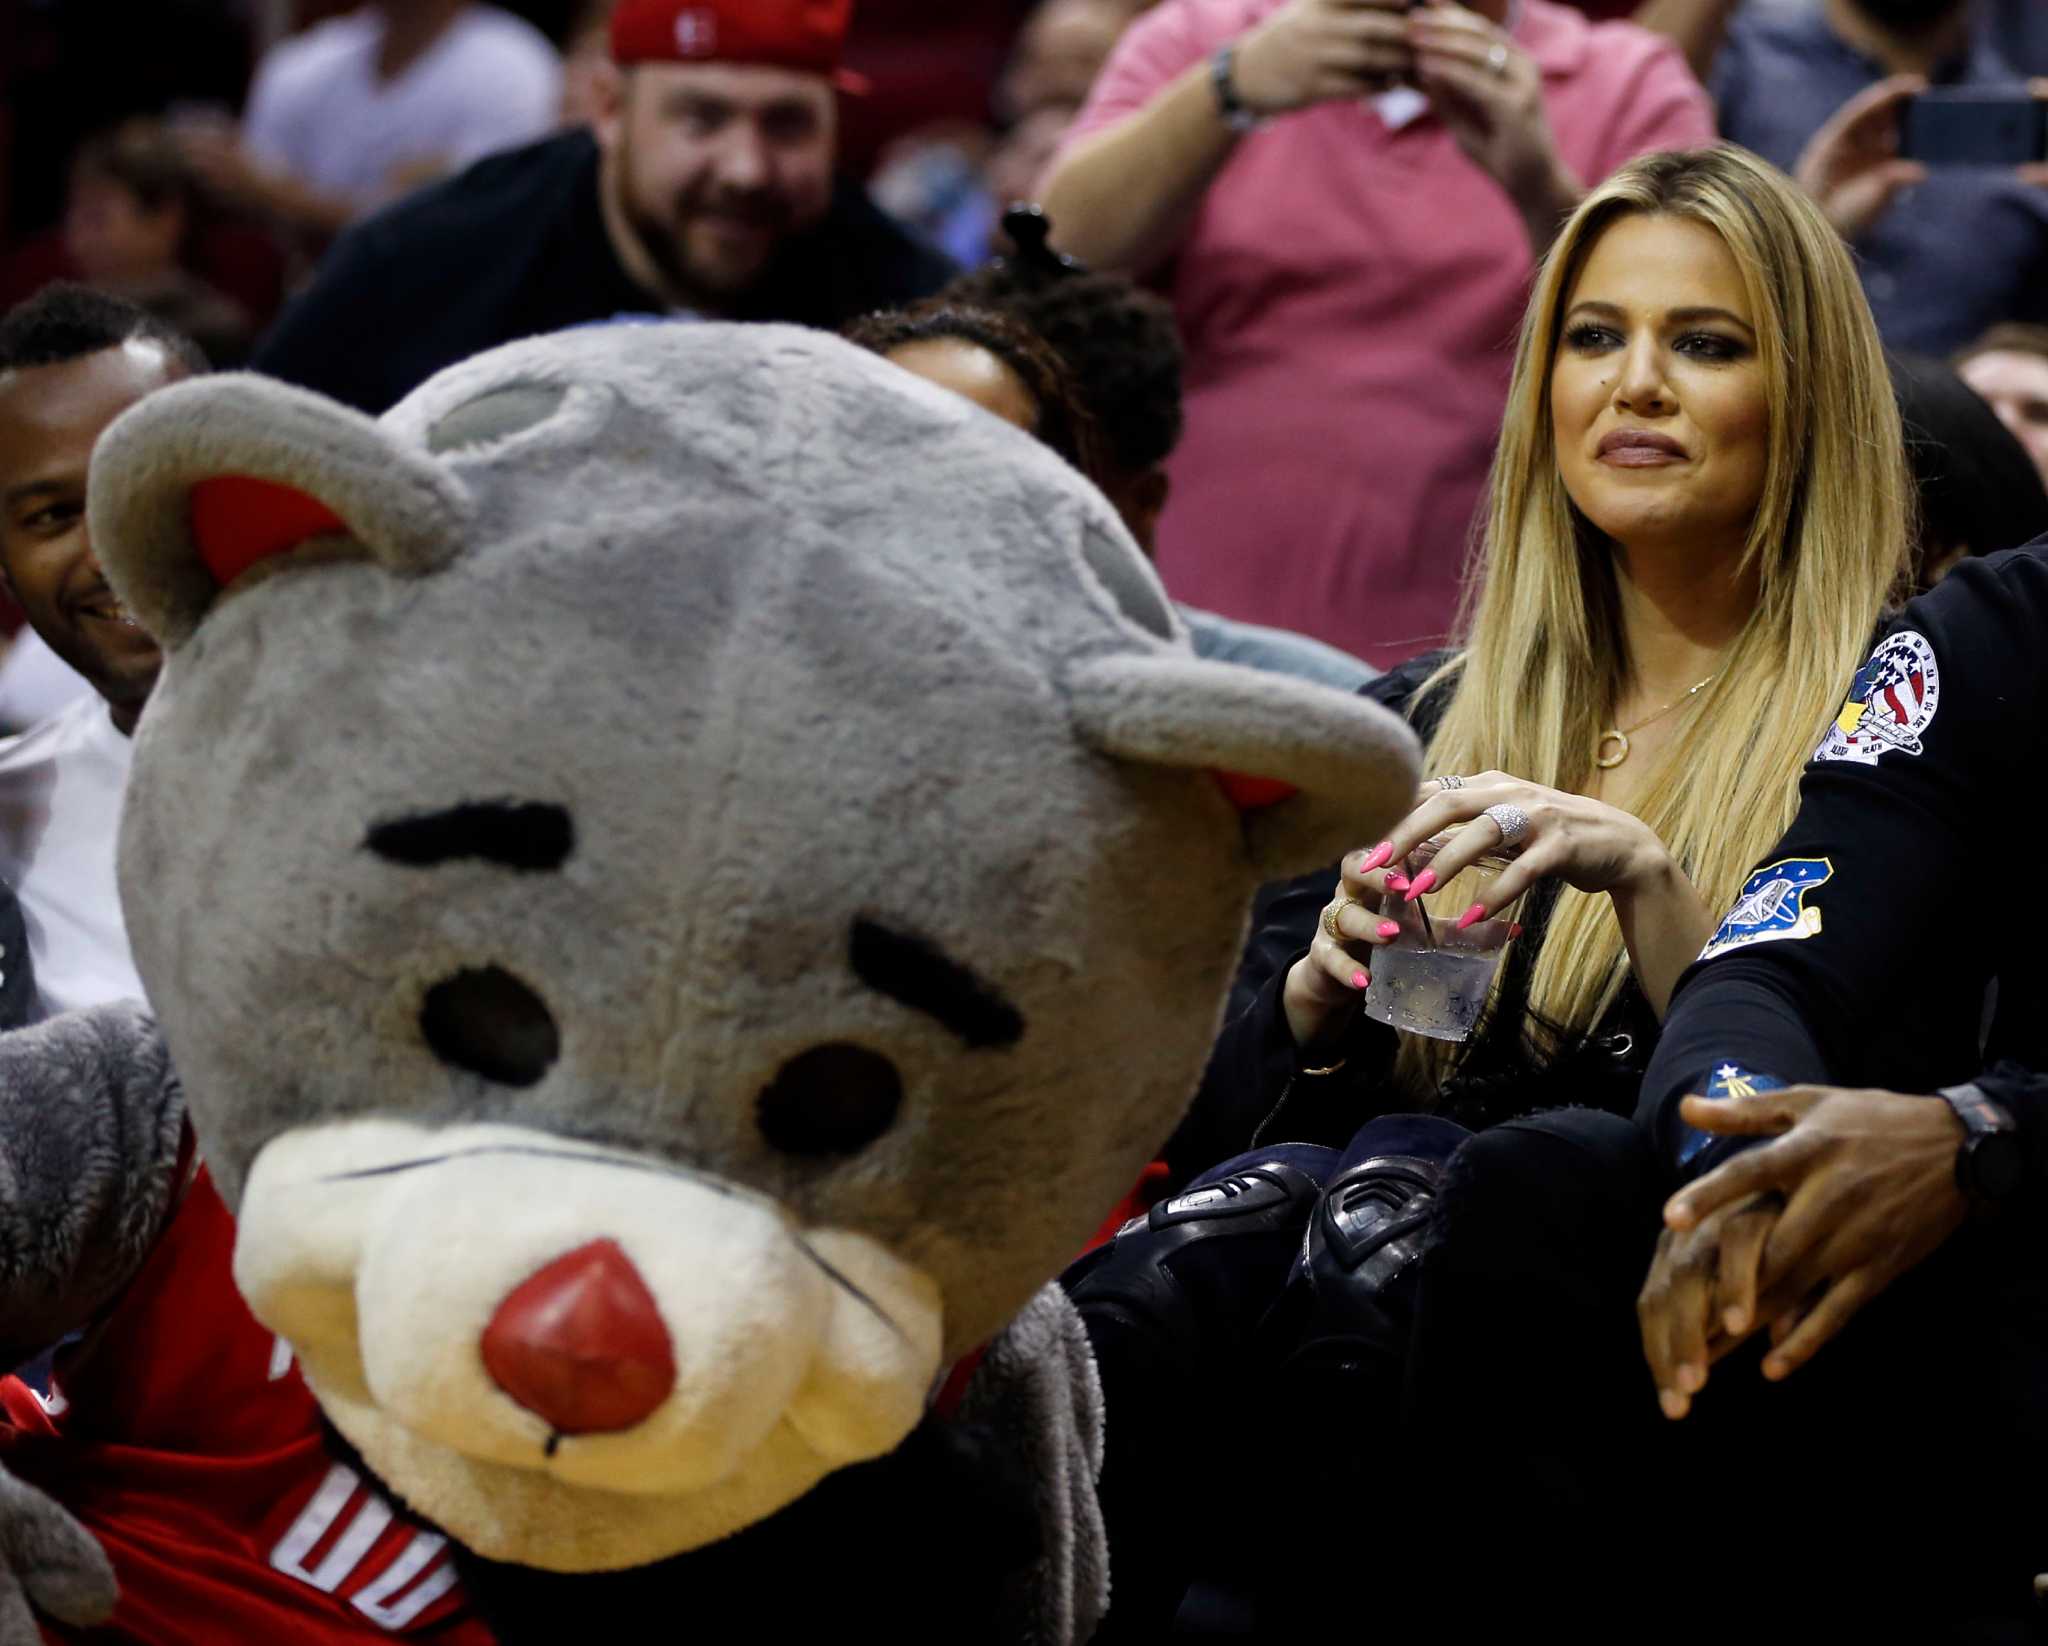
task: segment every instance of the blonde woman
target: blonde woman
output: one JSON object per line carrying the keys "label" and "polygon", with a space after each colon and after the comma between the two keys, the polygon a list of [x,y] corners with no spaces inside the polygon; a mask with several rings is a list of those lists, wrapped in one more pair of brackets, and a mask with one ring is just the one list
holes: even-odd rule
{"label": "blonde woman", "polygon": [[[1117,1573],[1116,1638],[1153,1638],[1187,1593],[1238,1581],[1255,1590],[1262,1636],[1304,1640],[1357,1585],[1304,1582],[1303,1573],[1389,1576],[1451,1551],[1464,1561],[1432,1582],[1373,1585],[1375,1623],[1399,1633],[1391,1606],[1404,1594],[1430,1615],[1525,1591],[1490,1583],[1554,1516],[1499,1517],[1542,1493],[1536,1466],[1501,1469],[1502,1437],[1556,1399],[1547,1378],[1596,1379],[1614,1409],[1657,1414],[1626,1310],[1610,1343],[1557,1343],[1540,1317],[1467,1347],[1503,1318],[1499,1290],[1478,1311],[1461,1305],[1459,1255],[1485,1227],[1522,1260],[1523,1201],[1469,1185],[1500,1153],[1513,1158],[1516,1193],[1571,1196],[1596,1166],[1609,1184],[1645,1154],[1628,1114],[1670,995],[1761,856],[1794,816],[1801,770],[1833,717],[1904,574],[1912,491],[1881,346],[1847,253],[1808,199],[1760,160],[1729,147],[1643,157],[1612,176],[1571,215],[1540,271],[1519,344],[1463,648],[1412,662],[1365,690],[1410,716],[1436,775],[1391,837],[1280,891],[1265,912],[1201,1094],[1171,1153],[1179,1169],[1232,1157],[1070,1271],[1066,1283],[1088,1325],[1109,1402],[1104,1497]],[[1375,908],[1432,882],[1397,875],[1418,844],[1454,826],[1462,830],[1430,867],[1444,881],[1480,853],[1514,856],[1471,917],[1520,921],[1477,1027],[1462,1044],[1403,1037],[1360,1011],[1371,969],[1396,929]],[[1207,1456],[1270,1461],[1289,1481],[1285,1514],[1205,1497],[1206,1544],[1161,1506],[1196,1434]],[[1551,1278],[1632,1289],[1643,1270],[1640,1243],[1548,1254]]]}
{"label": "blonde woman", "polygon": [[[1727,147],[1645,157],[1618,171],[1574,212],[1541,269],[1521,337],[1462,649],[1416,660],[1366,690],[1408,715],[1425,739],[1432,778],[1391,838],[1348,856],[1339,872],[1296,882],[1272,902],[1254,939],[1240,996],[1175,1159],[1188,1165],[1281,1138],[1340,1142],[1375,1112],[1427,1109],[1473,1127],[1566,1102],[1627,1111],[1670,993],[1756,861],[1793,815],[1799,776],[1902,579],[1913,494],[1885,361],[1847,252],[1809,202],[1778,173],[1743,151]],[[1398,930],[1377,911],[1415,845],[1461,824],[1425,889],[1484,853],[1515,853],[1479,914],[1520,921],[1478,1029],[1463,1044],[1398,1036],[1360,1011],[1376,954]]]}

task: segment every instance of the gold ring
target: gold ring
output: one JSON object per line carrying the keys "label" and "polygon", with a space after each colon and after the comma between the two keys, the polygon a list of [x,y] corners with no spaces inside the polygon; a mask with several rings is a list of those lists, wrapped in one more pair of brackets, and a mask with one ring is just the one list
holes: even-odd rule
{"label": "gold ring", "polygon": [[1325,932],[1333,942],[1345,942],[1339,923],[1343,909],[1353,906],[1364,906],[1358,904],[1356,899],[1346,898],[1325,907],[1323,921]]}

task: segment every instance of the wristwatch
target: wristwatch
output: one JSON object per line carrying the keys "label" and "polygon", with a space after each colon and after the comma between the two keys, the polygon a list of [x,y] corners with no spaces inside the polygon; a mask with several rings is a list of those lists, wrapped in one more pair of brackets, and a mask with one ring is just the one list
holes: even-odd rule
{"label": "wristwatch", "polygon": [[1211,59],[1211,78],[1220,114],[1225,124],[1234,132],[1246,133],[1256,129],[1263,123],[1262,117],[1240,100],[1234,82],[1236,43],[1226,43],[1215,52]]}
{"label": "wristwatch", "polygon": [[1975,1211],[1981,1214],[1994,1211],[2004,1204],[2019,1187],[2026,1167],[2017,1127],[2009,1112],[1972,1083],[1941,1090],[1938,1095],[1947,1102],[1966,1128],[1966,1136],[1959,1148],[1956,1166],[1957,1184]]}

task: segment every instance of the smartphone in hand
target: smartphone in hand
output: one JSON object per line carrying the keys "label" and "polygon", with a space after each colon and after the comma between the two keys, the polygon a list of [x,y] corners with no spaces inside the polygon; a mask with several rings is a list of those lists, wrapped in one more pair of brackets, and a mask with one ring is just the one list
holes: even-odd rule
{"label": "smartphone in hand", "polygon": [[1935,167],[1971,167],[2010,168],[2048,160],[2048,103],[2019,90],[1932,90],[1911,100],[1901,114],[1899,157]]}

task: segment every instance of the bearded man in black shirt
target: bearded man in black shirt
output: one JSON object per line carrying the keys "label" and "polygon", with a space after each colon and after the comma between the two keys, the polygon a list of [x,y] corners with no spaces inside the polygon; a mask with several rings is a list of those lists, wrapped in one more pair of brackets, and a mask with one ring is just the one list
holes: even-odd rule
{"label": "bearded man in black shirt", "polygon": [[879,212],[856,185],[835,177],[839,94],[859,86],[839,65],[853,0],[622,0],[610,24],[614,65],[595,126],[487,159],[457,177],[403,200],[348,232],[257,354],[254,368],[379,414],[441,368],[512,339],[627,314],[784,321],[835,329],[858,314],[914,301],[946,283],[953,265]]}

